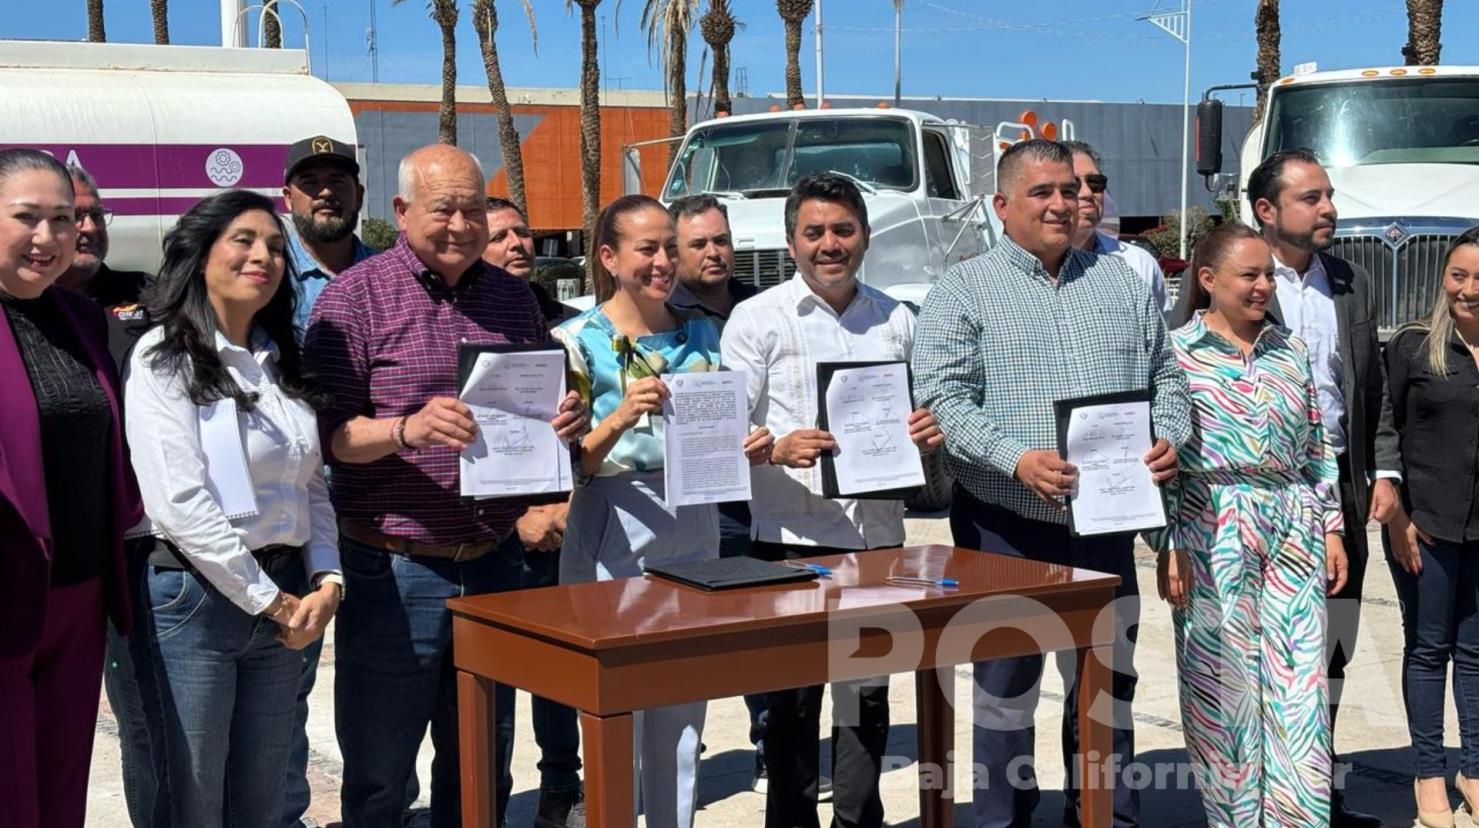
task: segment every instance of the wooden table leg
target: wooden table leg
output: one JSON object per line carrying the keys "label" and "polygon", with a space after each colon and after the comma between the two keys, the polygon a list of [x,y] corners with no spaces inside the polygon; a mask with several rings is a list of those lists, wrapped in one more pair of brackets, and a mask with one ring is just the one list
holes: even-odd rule
{"label": "wooden table leg", "polygon": [[951,668],[917,670],[915,674],[917,717],[918,764],[919,768],[921,825],[925,828],[952,828],[954,810],[953,787],[954,771],[950,756],[954,735],[954,674]]}
{"label": "wooden table leg", "polygon": [[496,792],[498,775],[495,727],[495,685],[492,681],[465,671],[457,671],[461,806],[463,828],[482,828],[498,825]]}
{"label": "wooden table leg", "polygon": [[1099,716],[1094,713],[1096,701],[1102,697],[1107,702],[1109,698],[1111,674],[1112,646],[1077,649],[1077,707],[1079,742],[1079,769],[1081,782],[1080,803],[1080,823],[1085,828],[1109,828],[1113,823],[1113,779],[1104,778],[1104,771],[1112,751],[1111,704],[1099,704]]}
{"label": "wooden table leg", "polygon": [[634,825],[633,722],[631,713],[602,717],[581,711],[580,718],[586,798],[586,824],[592,828],[630,828]]}

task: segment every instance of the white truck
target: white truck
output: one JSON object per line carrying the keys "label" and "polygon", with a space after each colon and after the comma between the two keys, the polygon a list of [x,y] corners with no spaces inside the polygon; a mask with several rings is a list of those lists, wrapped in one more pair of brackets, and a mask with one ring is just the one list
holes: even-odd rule
{"label": "white truck", "polygon": [[105,203],[113,210],[108,263],[120,269],[157,270],[163,235],[197,200],[228,188],[245,188],[276,198],[281,196],[286,149],[294,142],[321,134],[355,146],[358,138],[350,108],[338,90],[310,74],[306,50],[0,40],[0,148],[25,147],[46,150],[63,161],[79,163],[97,179]]}
{"label": "white truck", "polygon": [[[1244,222],[1253,222],[1246,194],[1247,177],[1260,161],[1276,151],[1302,147],[1312,149],[1329,171],[1339,215],[1338,230],[1331,252],[1367,268],[1379,291],[1379,326],[1386,333],[1427,313],[1437,294],[1444,252],[1454,236],[1479,223],[1479,73],[1475,66],[1386,67],[1323,71],[1308,63],[1271,86],[1263,120],[1256,122],[1242,144],[1237,194]],[[1220,104],[1205,100],[1198,110],[1198,171],[1207,176],[1221,172]]]}
{"label": "white truck", "polygon": [[[728,209],[736,253],[736,277],[763,289],[793,276],[796,265],[786,252],[783,205],[793,184],[808,173],[835,171],[853,180],[865,196],[873,238],[859,279],[917,307],[935,279],[950,265],[981,253],[993,236],[988,200],[993,190],[994,156],[991,130],[947,121],[926,113],[900,109],[841,108],[763,113],[721,118],[697,123],[687,131],[659,197],[665,204],[686,195],[705,193],[719,196]],[[638,181],[636,151],[629,147],[626,156],[628,188]]]}

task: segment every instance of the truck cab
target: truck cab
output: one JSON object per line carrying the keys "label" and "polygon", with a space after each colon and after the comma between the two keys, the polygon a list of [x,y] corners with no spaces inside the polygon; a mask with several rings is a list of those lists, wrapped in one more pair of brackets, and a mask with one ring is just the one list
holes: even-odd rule
{"label": "truck cab", "polygon": [[1330,252],[1366,268],[1374,278],[1379,300],[1379,324],[1385,333],[1426,314],[1438,293],[1443,256],[1453,237],[1479,222],[1479,202],[1474,195],[1479,185],[1479,67],[1443,66],[1366,68],[1322,72],[1310,64],[1271,85],[1263,119],[1255,124],[1242,144],[1238,194],[1243,221],[1253,223],[1245,193],[1248,176],[1260,161],[1278,150],[1311,148],[1329,171],[1339,215],[1338,230]]}
{"label": "truck cab", "polygon": [[698,123],[687,132],[658,199],[665,203],[700,192],[716,195],[726,204],[734,240],[737,277],[763,290],[793,276],[797,267],[787,252],[784,224],[784,201],[795,182],[808,174],[830,170],[853,180],[864,194],[872,236],[860,279],[900,300],[917,305],[946,267],[985,251],[991,231],[986,205],[993,162],[990,132],[911,110],[860,108],[777,112],[721,118]]}

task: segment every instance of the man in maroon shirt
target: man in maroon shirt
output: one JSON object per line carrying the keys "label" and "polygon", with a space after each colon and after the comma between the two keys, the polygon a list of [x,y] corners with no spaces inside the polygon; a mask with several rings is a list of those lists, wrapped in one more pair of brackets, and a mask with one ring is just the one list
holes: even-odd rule
{"label": "man in maroon shirt", "polygon": [[[432,825],[460,825],[456,693],[447,598],[517,587],[518,564],[497,551],[528,504],[515,500],[470,501],[459,495],[458,452],[474,439],[477,424],[457,396],[457,356],[460,345],[551,341],[536,301],[522,281],[480,260],[488,241],[483,172],[472,155],[450,146],[434,145],[415,150],[401,162],[394,210],[402,235],[391,249],[350,268],[324,287],[310,318],[306,347],[320,383],[334,400],[318,412],[323,447],[333,470],[331,489],[340,527],[346,597],[336,625],[336,728],[343,758],[342,815],[346,828],[391,828],[400,826],[409,776],[429,724],[435,750],[431,784]],[[552,423],[563,439],[573,439],[586,427],[586,417],[573,391]],[[498,722],[498,744],[506,760],[512,734],[512,720]],[[512,779],[505,773],[497,796],[502,811]]]}

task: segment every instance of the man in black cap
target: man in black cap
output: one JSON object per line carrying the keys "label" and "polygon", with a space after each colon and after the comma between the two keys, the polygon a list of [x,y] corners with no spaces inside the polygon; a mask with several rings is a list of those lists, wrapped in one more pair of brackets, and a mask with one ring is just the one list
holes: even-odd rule
{"label": "man in black cap", "polygon": [[359,168],[354,147],[326,136],[314,136],[290,146],[285,167],[284,199],[289,209],[295,233],[290,234],[290,247],[298,272],[294,287],[298,299],[294,322],[299,338],[303,336],[314,301],[331,278],[356,263],[378,252],[364,244],[354,233],[365,190],[358,180]]}
{"label": "man in black cap", "polygon": [[[297,299],[294,320],[295,331],[301,342],[314,302],[332,277],[378,252],[365,244],[354,234],[365,190],[358,180],[360,168],[352,146],[325,136],[315,136],[292,144],[287,155],[283,196],[290,212],[294,232],[288,234],[289,248],[298,272],[293,284]],[[306,731],[309,696],[314,686],[322,644],[322,638],[302,650],[303,666],[299,691],[296,727],[284,791],[284,814],[282,825],[291,828],[311,824],[304,819],[310,802],[310,788],[306,777],[309,747]]]}

